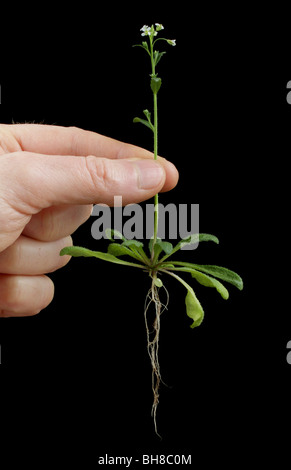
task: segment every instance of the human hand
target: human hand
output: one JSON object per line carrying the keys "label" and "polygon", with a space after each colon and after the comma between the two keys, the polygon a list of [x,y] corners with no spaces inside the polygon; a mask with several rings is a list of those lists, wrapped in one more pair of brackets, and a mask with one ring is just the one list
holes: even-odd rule
{"label": "human hand", "polygon": [[70,256],[59,257],[59,253],[62,248],[72,244],[71,234],[90,217],[93,203],[104,203],[112,206],[114,195],[121,195],[124,204],[137,203],[154,196],[157,192],[170,190],[176,185],[178,178],[177,170],[171,163],[159,157],[158,162],[154,162],[152,153],[138,147],[111,139],[95,133],[76,128],[28,124],[6,125],[1,124],[0,130],[0,317],[34,315],[51,303],[54,293],[54,285],[50,278],[43,274],[55,271],[68,263]]}

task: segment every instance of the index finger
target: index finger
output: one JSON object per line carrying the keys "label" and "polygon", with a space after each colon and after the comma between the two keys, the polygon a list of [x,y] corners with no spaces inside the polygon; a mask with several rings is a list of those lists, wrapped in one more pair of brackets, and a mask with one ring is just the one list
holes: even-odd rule
{"label": "index finger", "polygon": [[[122,142],[100,134],[75,127],[66,127],[50,125],[32,124],[14,124],[12,125],[1,125],[7,132],[12,134],[21,150],[36,153],[47,155],[93,156],[111,159],[136,158],[153,159],[153,153],[134,145]],[[158,157],[159,163],[164,167],[167,177],[162,192],[170,190],[177,184],[178,178],[178,172],[174,165],[162,157]]]}
{"label": "index finger", "polygon": [[47,155],[66,155],[83,156],[92,155],[99,157],[115,159],[122,158],[153,158],[153,154],[145,149],[104,136],[97,133],[74,127],[66,127],[50,125],[32,124],[16,124],[6,126],[12,133],[23,151],[46,154]]}

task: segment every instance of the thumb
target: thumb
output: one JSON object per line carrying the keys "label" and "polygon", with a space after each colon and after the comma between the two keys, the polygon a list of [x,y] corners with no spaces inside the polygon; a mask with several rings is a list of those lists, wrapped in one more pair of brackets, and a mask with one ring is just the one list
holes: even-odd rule
{"label": "thumb", "polygon": [[164,167],[156,161],[149,159],[140,159],[136,158],[115,160],[90,156],[89,157],[45,155],[26,152],[17,152],[9,155],[2,156],[0,165],[1,179],[5,182],[1,187],[0,191],[5,193],[5,183],[7,186],[7,194],[3,194],[5,200],[9,203],[8,196],[12,198],[11,205],[23,214],[31,215],[49,206],[61,204],[80,204],[103,203],[113,206],[114,196],[122,196],[123,204],[138,203],[151,197],[162,189],[165,182],[166,174]]}

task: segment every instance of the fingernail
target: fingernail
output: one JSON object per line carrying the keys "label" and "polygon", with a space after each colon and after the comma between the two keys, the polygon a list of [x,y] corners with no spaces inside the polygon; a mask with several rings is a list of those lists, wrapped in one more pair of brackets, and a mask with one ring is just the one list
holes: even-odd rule
{"label": "fingernail", "polygon": [[156,162],[152,160],[145,159],[143,160],[138,160],[134,161],[135,166],[137,167],[139,176],[138,183],[139,188],[147,190],[160,186],[165,179],[165,172],[163,168]]}

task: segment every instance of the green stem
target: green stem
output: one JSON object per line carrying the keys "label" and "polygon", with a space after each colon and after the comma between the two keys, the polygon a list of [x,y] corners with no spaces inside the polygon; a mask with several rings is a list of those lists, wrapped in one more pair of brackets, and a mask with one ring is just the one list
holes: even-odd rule
{"label": "green stem", "polygon": [[159,268],[159,272],[165,273],[173,277],[179,281],[187,290],[193,292],[194,295],[194,292],[191,286],[187,283],[181,277],[166,269],[162,269],[164,268],[160,269]]}
{"label": "green stem", "polygon": [[154,159],[157,160],[158,150],[158,116],[157,97],[157,93],[152,94],[154,95]]}
{"label": "green stem", "polygon": [[[158,114],[157,97],[157,93],[153,93],[154,116],[154,160],[157,160],[158,152]],[[158,192],[154,197],[154,230],[152,250],[151,256],[151,260],[153,261],[154,255],[154,246],[157,240],[158,228]],[[151,56],[152,74],[154,77],[155,73],[155,66],[154,59],[153,42],[151,37],[150,39],[150,52]]]}
{"label": "green stem", "polygon": [[[157,95],[155,92],[154,97],[154,160],[157,160],[158,150],[158,121],[157,100]],[[152,254],[152,260],[153,258],[153,254],[154,246],[157,240],[158,228],[158,204],[159,200],[158,193],[154,195],[154,236]]]}

